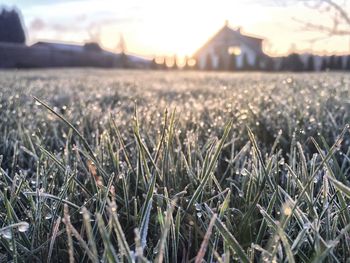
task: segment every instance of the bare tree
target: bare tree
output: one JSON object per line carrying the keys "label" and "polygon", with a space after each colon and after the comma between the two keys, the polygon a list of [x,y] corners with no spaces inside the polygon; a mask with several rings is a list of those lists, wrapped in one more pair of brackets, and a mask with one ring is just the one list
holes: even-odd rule
{"label": "bare tree", "polygon": [[[314,22],[294,18],[294,20],[301,24],[303,30],[305,30],[317,32],[324,33],[324,37],[335,36],[346,36],[350,35],[350,8],[348,0],[296,0],[305,4],[305,6],[322,14],[323,14],[330,19],[321,20],[321,21]],[[283,4],[295,3],[295,1],[283,0],[282,1]],[[314,39],[314,41],[321,40],[322,38],[321,36],[320,38]]]}
{"label": "bare tree", "polygon": [[124,37],[122,33],[120,33],[119,41],[117,47],[117,51],[121,53],[126,53],[126,43]]}

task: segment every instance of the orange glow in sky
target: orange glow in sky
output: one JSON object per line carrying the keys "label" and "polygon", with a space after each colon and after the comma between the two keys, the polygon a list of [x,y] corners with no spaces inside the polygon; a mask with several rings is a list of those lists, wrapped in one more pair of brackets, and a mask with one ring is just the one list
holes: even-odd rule
{"label": "orange glow in sky", "polygon": [[181,0],[174,1],[162,0],[152,0],[148,1],[138,0],[125,1],[117,0],[59,0],[55,1],[35,0],[10,0],[7,4],[17,6],[22,12],[27,30],[28,39],[30,43],[40,40],[63,41],[73,42],[98,41],[104,47],[111,50],[116,50],[120,34],[123,34],[128,51],[147,56],[162,55],[171,56],[176,54],[180,57],[191,55],[199,48],[217,31],[224,25],[225,20],[229,20],[231,27],[242,27],[243,32],[265,38],[265,51],[271,55],[279,55],[289,53],[294,46],[294,51],[308,51],[312,50],[316,53],[349,53],[349,37],[337,37],[325,39],[312,43],[308,40],[320,36],[319,34],[302,31],[299,24],[295,22],[293,18],[302,19],[306,18],[310,21],[327,21],[327,16],[311,10],[300,4],[296,4],[286,7],[279,5],[273,0],[262,1],[258,0],[219,0],[215,1]]}

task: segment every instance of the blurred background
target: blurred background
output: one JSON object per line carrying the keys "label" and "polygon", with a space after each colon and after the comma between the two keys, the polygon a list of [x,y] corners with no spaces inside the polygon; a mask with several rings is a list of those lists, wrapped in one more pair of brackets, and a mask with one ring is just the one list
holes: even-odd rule
{"label": "blurred background", "polygon": [[126,1],[104,0],[58,0],[54,1],[34,0],[9,0],[0,7],[0,68],[68,67],[92,67],[125,68],[213,70],[235,71],[248,70],[278,71],[282,70],[297,71],[350,70],[350,11],[348,2],[343,0],[264,0],[230,1],[226,0],[210,1],[163,1],[159,0],[145,1],[138,0]]}

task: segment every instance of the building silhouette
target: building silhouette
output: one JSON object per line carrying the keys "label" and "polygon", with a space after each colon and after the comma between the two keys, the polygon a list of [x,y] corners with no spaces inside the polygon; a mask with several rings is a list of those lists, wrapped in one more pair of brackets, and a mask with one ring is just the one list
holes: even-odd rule
{"label": "building silhouette", "polygon": [[[242,33],[240,28],[236,29],[230,28],[227,21],[226,21],[224,26],[206,43],[192,56],[197,61],[197,68],[200,69],[226,70],[230,69],[230,65],[234,64],[237,69],[252,69],[255,67],[262,68],[267,62],[267,56],[263,51],[262,47],[264,39],[256,37],[249,36]],[[236,61],[233,63],[230,61],[233,57]]]}
{"label": "building silhouette", "polygon": [[127,68],[148,68],[151,61],[135,55],[124,53],[114,53],[103,49],[96,43],[77,44],[57,42],[45,42],[41,41],[29,46],[24,44],[10,43],[0,43],[0,68],[35,68],[58,67],[92,67],[115,68],[126,68],[126,60],[127,62]]}

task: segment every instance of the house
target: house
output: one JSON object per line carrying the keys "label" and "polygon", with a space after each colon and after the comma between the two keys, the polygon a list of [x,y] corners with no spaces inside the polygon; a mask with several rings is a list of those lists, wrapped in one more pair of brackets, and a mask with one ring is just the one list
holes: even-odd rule
{"label": "house", "polygon": [[34,44],[30,47],[32,50],[36,50],[41,53],[42,57],[46,58],[48,64],[42,66],[49,67],[117,67],[121,67],[121,55],[117,54],[104,50],[96,43],[86,43],[83,45],[70,43],[50,42],[45,42],[41,41]]}
{"label": "house", "polygon": [[116,68],[148,68],[152,61],[135,55],[131,55],[124,53],[114,53],[103,49],[96,43],[74,44],[70,43],[50,42],[45,42],[41,41],[29,46],[24,44],[8,43],[0,43],[0,68],[35,68],[58,67],[93,67]]}
{"label": "house", "polygon": [[229,69],[233,59],[235,59],[234,64],[237,69],[251,68],[258,65],[262,67],[264,63],[267,63],[267,55],[264,54],[262,46],[264,39],[250,36],[243,34],[240,28],[236,29],[229,28],[228,22],[226,22],[224,26],[202,47],[192,56],[196,61],[198,69]]}
{"label": "house", "polygon": [[[58,42],[52,42],[40,41],[35,43],[30,47],[37,47],[44,48],[57,51],[79,52],[81,52],[79,53],[88,51],[88,48],[84,48],[89,46],[89,44],[82,45],[70,43]],[[97,45],[99,47],[98,51],[102,50],[101,49],[98,44],[94,44]]]}

